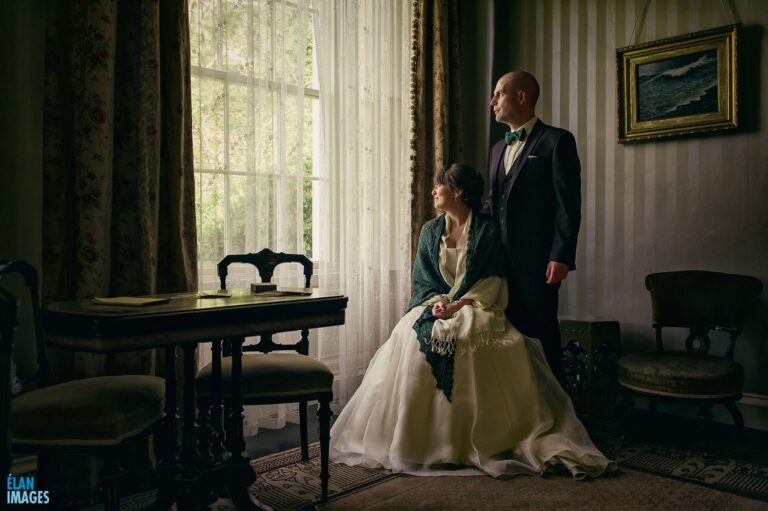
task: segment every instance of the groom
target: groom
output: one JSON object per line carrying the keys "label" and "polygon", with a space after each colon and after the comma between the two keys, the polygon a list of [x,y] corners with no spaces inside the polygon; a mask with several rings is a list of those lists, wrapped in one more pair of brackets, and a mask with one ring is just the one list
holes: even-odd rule
{"label": "groom", "polygon": [[570,132],[544,124],[535,117],[534,112],[540,89],[536,79],[526,71],[513,71],[502,76],[497,83],[491,102],[496,121],[508,125],[511,131],[492,147],[489,172],[490,194],[482,210],[499,222],[506,259],[509,293],[509,302],[506,314],[512,324],[525,335],[540,339],[550,367],[559,381],[564,384],[558,317],[558,293],[560,284],[575,267],[576,245],[580,222],[580,164],[574,137]]}

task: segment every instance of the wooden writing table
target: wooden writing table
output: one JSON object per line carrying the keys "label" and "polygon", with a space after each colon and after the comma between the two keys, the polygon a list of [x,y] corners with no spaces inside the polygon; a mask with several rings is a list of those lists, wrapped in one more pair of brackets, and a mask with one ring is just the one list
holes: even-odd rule
{"label": "wooden writing table", "polygon": [[[161,484],[156,509],[167,509],[174,500],[180,509],[196,509],[213,501],[219,494],[228,493],[240,509],[259,509],[248,497],[248,487],[256,478],[244,451],[241,377],[242,345],[245,337],[344,324],[347,299],[344,295],[317,289],[309,289],[312,295],[271,297],[254,295],[245,289],[233,289],[231,297],[200,298],[194,293],[156,296],[171,298],[167,303],[138,307],[93,304],[89,301],[52,303],[43,313],[48,345],[64,349],[102,354],[164,348],[166,389],[164,418],[159,433],[158,477]],[[200,421],[195,411],[196,398],[194,377],[196,372],[194,351],[198,343],[213,341],[212,381],[220,383],[212,386],[210,419]],[[220,386],[221,378],[221,340],[231,343],[232,367],[229,430],[224,434]],[[183,429],[180,456],[176,431],[175,346],[183,347]]]}

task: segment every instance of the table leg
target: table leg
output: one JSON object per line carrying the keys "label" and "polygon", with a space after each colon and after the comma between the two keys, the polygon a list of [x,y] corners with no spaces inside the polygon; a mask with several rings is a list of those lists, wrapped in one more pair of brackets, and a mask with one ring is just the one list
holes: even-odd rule
{"label": "table leg", "polygon": [[198,489],[200,482],[197,481],[199,456],[197,445],[196,401],[195,382],[195,355],[196,344],[186,344],[182,347],[184,352],[183,415],[183,425],[182,448],[180,459],[182,477],[179,482],[178,509],[197,509],[199,500]]}
{"label": "table leg", "polygon": [[[308,424],[307,401],[305,400],[299,402],[300,434],[300,443],[302,460],[306,462],[309,458],[308,439]],[[307,356],[309,355],[309,329],[301,329],[301,339],[297,344],[297,349],[300,354]]]}
{"label": "table leg", "polygon": [[243,419],[243,404],[241,378],[242,374],[242,345],[245,339],[230,339],[232,364],[231,379],[229,428],[227,439],[227,447],[231,454],[229,461],[233,469],[232,478],[229,483],[229,493],[238,510],[257,510],[262,509],[250,497],[248,490],[249,486],[256,480],[256,473],[250,465],[247,456],[242,456],[245,449]]}
{"label": "table leg", "polygon": [[176,346],[165,347],[165,402],[163,418],[155,432],[155,448],[157,459],[157,467],[155,477],[155,483],[158,488],[157,498],[152,508],[157,511],[169,509],[175,500],[176,481],[180,468],[177,454],[178,450],[176,402]]}
{"label": "table leg", "polygon": [[230,453],[232,462],[239,463],[246,461],[242,454],[245,449],[243,417],[242,376],[242,345],[245,339],[239,338],[230,340],[231,348],[231,380],[229,422],[228,420],[229,430],[227,436],[227,446]]}
{"label": "table leg", "polygon": [[221,339],[212,342],[212,372],[210,384],[211,388],[207,399],[198,401],[199,433],[198,447],[200,455],[199,463],[200,471],[205,474],[207,485],[205,490],[201,491],[202,504],[206,506],[215,502],[222,493],[226,483],[221,473],[217,468],[226,460],[226,450],[223,445],[224,437],[221,404],[222,400],[221,391]]}
{"label": "table leg", "polygon": [[210,415],[212,432],[211,441],[211,452],[214,463],[219,463],[225,460],[228,456],[225,445],[225,436],[223,418],[221,379],[222,340],[215,340],[212,344],[212,365],[210,405]]}

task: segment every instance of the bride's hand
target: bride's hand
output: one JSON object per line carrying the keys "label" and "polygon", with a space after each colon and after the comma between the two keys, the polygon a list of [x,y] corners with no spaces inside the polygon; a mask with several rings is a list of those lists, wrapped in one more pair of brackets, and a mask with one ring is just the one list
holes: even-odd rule
{"label": "bride's hand", "polygon": [[464,304],[461,302],[453,302],[448,304],[444,304],[439,302],[433,306],[433,310],[432,312],[435,317],[439,319],[447,319],[453,316]]}

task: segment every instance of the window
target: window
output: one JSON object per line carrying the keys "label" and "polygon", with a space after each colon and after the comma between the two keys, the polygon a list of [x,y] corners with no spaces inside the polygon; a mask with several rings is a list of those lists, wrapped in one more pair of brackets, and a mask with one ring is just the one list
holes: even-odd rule
{"label": "window", "polygon": [[[371,357],[388,336],[407,303],[410,289],[410,208],[408,123],[410,3],[406,0],[189,0],[192,54],[193,116],[201,290],[218,287],[215,264],[226,254],[252,252],[267,247],[277,251],[304,252],[316,262],[316,285],[349,296],[344,326],[311,330],[310,355],[316,356],[334,370],[334,395],[340,408],[352,396]],[[245,411],[247,435],[258,426],[280,427],[295,409],[282,405]],[[274,281],[283,286],[300,286],[304,280],[296,265],[281,265]],[[243,287],[256,280],[250,267],[230,267],[228,287]],[[210,349],[199,350],[199,364],[210,361]],[[290,333],[276,335],[275,342],[293,342]]]}
{"label": "window", "polygon": [[319,105],[313,26],[318,11],[307,1],[253,0],[190,0],[190,32],[192,63],[192,98],[194,149],[201,289],[218,287],[215,264],[226,254],[252,252],[268,247],[276,251],[301,252],[311,258],[314,254],[313,219],[313,199],[316,195],[318,149],[316,128]]}

